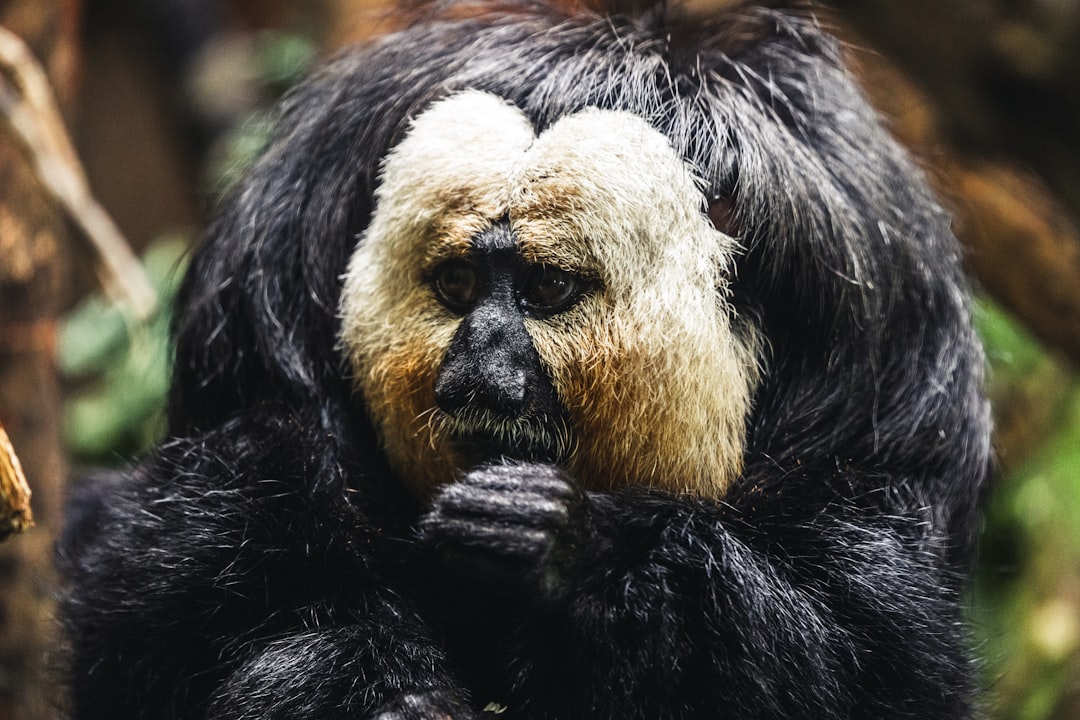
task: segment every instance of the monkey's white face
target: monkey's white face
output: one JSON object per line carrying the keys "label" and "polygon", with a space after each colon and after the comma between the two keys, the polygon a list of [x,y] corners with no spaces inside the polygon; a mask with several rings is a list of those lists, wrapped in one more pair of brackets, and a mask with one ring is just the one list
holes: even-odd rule
{"label": "monkey's white face", "polygon": [[[465,461],[453,438],[453,423],[435,403],[435,381],[464,315],[441,302],[432,280],[437,268],[477,253],[475,239],[499,221],[507,221],[523,263],[555,267],[595,283],[570,308],[548,315],[524,316],[524,326],[569,422],[557,439],[563,464],[586,489],[644,486],[718,497],[741,470],[746,418],[757,370],[754,340],[734,335],[726,295],[736,243],[711,225],[692,172],[660,133],[633,114],[589,109],[560,120],[538,136],[520,110],[485,92],[464,92],[437,103],[417,117],[404,140],[387,156],[373,219],[349,265],[341,303],[343,344],[352,362],[357,383],[396,471],[421,496],[458,475]],[[508,438],[530,431],[526,423],[485,419],[485,430]]]}

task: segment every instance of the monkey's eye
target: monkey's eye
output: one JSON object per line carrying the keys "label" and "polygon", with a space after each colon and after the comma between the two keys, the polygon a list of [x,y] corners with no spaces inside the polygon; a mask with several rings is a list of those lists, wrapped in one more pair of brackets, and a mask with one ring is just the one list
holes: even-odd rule
{"label": "monkey's eye", "polygon": [[521,296],[526,309],[548,314],[554,314],[567,309],[575,303],[586,289],[585,282],[573,274],[550,265],[538,265],[530,269],[526,277]]}
{"label": "monkey's eye", "polygon": [[481,286],[476,268],[468,262],[457,260],[452,260],[439,265],[435,270],[433,277],[433,285],[438,299],[450,309],[459,312],[465,312],[473,306],[479,298]]}

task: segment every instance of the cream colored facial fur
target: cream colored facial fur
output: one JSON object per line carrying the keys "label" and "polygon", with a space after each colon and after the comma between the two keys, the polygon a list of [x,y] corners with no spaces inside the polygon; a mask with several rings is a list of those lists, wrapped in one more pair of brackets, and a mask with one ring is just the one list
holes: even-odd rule
{"label": "cream colored facial fur", "polygon": [[352,362],[357,383],[397,473],[420,496],[463,471],[438,419],[433,388],[442,357],[461,319],[438,302],[426,279],[440,261],[469,254],[471,237],[501,218],[508,217],[525,258],[600,279],[600,287],[570,310],[547,319],[526,319],[526,328],[570,418],[573,446],[566,469],[589,490],[638,485],[695,495],[720,496],[740,470],[751,391],[756,380],[756,347],[733,334],[726,294],[735,243],[710,224],[693,174],[661,134],[630,113],[589,109],[560,120],[538,136],[520,110],[487,93],[465,92],[441,101],[417,117],[404,140],[387,156],[373,219],[350,263],[341,300],[342,342]]}

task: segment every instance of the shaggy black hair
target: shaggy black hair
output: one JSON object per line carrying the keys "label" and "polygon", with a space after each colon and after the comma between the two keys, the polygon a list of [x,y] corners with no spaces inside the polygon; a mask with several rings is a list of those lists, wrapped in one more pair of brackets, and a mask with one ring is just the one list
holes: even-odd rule
{"label": "shaggy black hair", "polygon": [[[478,13],[430,8],[414,26],[342,55],[287,97],[270,148],[223,207],[193,261],[179,299],[168,440],[125,478],[83,492],[59,553],[71,587],[63,602],[75,720],[201,718],[471,718],[491,700],[507,707],[504,717],[534,720],[723,718],[963,718],[972,716],[973,674],[959,609],[990,457],[980,346],[971,328],[967,292],[949,222],[909,158],[887,134],[842,65],[839,48],[801,3],[744,3],[708,20],[655,9],[631,18],[521,4]],[[703,202],[731,204],[731,231],[741,242],[733,294],[741,325],[763,335],[768,344],[748,430],[744,473],[723,499],[690,500],[643,489],[587,494],[588,537],[565,564],[562,591],[548,598],[446,575],[415,530],[426,508],[406,494],[388,468],[337,345],[341,276],[371,213],[380,164],[415,115],[436,100],[467,87],[493,93],[520,107],[539,130],[587,106],[631,111],[665,135],[704,181]]]}

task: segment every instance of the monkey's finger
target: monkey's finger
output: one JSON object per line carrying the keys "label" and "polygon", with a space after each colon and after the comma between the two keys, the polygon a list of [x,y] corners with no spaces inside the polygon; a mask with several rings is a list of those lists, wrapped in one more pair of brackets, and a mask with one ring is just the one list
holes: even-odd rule
{"label": "monkey's finger", "polygon": [[495,490],[510,491],[520,490],[539,493],[556,497],[570,497],[576,493],[576,489],[561,471],[554,466],[543,464],[525,464],[514,463],[485,466],[467,473],[458,484],[463,484]]}
{"label": "monkey's finger", "polygon": [[477,492],[466,489],[445,492],[436,500],[436,506],[443,514],[479,518],[486,517],[500,520],[506,523],[545,526],[561,524],[567,520],[570,514],[567,505],[564,501],[532,493]]}
{"label": "monkey's finger", "polygon": [[438,522],[422,523],[422,532],[427,541],[437,546],[450,546],[482,550],[489,554],[510,557],[532,557],[550,545],[549,535],[543,531],[530,528],[491,525],[486,523],[456,518],[441,518]]}

